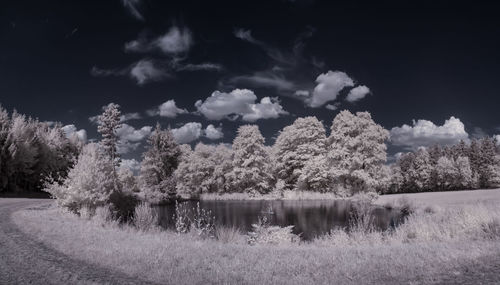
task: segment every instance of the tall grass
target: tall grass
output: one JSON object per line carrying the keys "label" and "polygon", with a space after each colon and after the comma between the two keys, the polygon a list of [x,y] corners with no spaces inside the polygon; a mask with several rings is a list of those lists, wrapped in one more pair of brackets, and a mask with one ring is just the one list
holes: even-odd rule
{"label": "tall grass", "polygon": [[122,224],[118,227],[101,225],[55,209],[19,211],[13,214],[13,221],[24,231],[62,252],[76,258],[159,283],[191,284],[376,284],[397,283],[401,284],[422,283],[436,284],[457,272],[473,271],[480,266],[488,265],[489,261],[498,262],[500,253],[499,221],[500,209],[496,204],[477,204],[458,208],[444,209],[434,213],[419,211],[409,215],[405,223],[392,231],[382,233],[378,231],[350,231],[339,229],[329,236],[307,243],[290,243],[280,246],[267,243],[250,246],[245,243],[232,243],[238,239],[236,230],[223,234],[221,229],[216,229],[216,239],[200,239],[190,235],[183,235],[170,231],[141,231],[127,224]]}
{"label": "tall grass", "polygon": [[149,231],[157,228],[158,222],[158,216],[156,212],[152,209],[150,205],[144,202],[142,202],[136,206],[133,217],[132,221],[136,228],[142,231]]}
{"label": "tall grass", "polygon": [[226,244],[242,244],[246,243],[246,239],[244,235],[240,230],[240,229],[234,226],[227,227],[225,226],[216,226],[215,231],[215,239],[220,242]]}

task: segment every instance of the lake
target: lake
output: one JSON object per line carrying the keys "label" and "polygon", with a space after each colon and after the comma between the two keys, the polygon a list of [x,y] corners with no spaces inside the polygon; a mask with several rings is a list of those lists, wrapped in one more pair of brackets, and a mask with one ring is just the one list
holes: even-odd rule
{"label": "lake", "polygon": [[[215,225],[234,226],[246,233],[252,230],[252,224],[258,223],[259,217],[265,216],[271,225],[287,226],[294,225],[293,233],[301,235],[304,240],[309,240],[317,236],[322,235],[337,227],[344,227],[349,228],[349,223],[352,218],[355,203],[347,200],[302,200],[298,201],[286,200],[274,200],[270,201],[258,200],[240,200],[235,201],[205,200],[199,201],[201,209],[208,210],[215,218]],[[386,208],[379,206],[372,206],[371,211],[375,228],[382,230],[386,230],[399,224],[403,218],[399,210]],[[156,206],[158,212],[160,225],[164,228],[174,228],[175,204]],[[180,203],[181,207],[187,207],[187,209],[196,209],[198,201],[186,201]]]}

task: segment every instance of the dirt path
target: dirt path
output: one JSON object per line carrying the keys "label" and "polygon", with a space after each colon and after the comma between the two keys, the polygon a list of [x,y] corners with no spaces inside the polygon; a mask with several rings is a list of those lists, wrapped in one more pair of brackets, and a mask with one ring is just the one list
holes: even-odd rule
{"label": "dirt path", "polygon": [[121,274],[70,258],[46,246],[20,231],[11,221],[11,214],[17,210],[28,207],[37,207],[50,205],[52,202],[48,200],[28,199],[0,199],[0,284],[150,284],[150,283],[125,276]]}

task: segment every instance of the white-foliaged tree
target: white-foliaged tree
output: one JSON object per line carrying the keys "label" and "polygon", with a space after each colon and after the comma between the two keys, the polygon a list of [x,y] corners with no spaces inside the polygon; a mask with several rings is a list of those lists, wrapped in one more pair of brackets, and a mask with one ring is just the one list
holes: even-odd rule
{"label": "white-foliaged tree", "polygon": [[344,196],[347,194],[343,191],[344,189],[333,187],[334,181],[330,171],[330,165],[327,158],[323,153],[319,155],[314,157],[307,161],[302,169],[297,181],[297,189],[299,190],[321,192],[330,192],[334,191],[339,196]]}
{"label": "white-foliaged tree", "polygon": [[223,145],[214,146],[212,145],[206,145],[202,143],[198,143],[193,151],[188,158],[182,160],[175,172],[177,183],[177,193],[183,196],[197,196],[203,193],[212,193],[216,192],[221,193],[225,192],[226,188],[224,175],[230,171],[232,166],[231,155],[231,150]]}
{"label": "white-foliaged tree", "polygon": [[264,144],[265,139],[260,132],[258,126],[254,125],[245,125],[238,128],[238,133],[233,142],[233,168],[226,176],[226,181],[231,192],[246,192],[251,194],[255,194],[259,193],[263,194],[271,191],[271,185],[273,177],[270,173],[269,154]]}
{"label": "white-foliaged tree", "polygon": [[102,149],[100,145],[94,143],[90,143],[84,147],[74,167],[69,171],[68,176],[62,184],[55,182],[47,185],[44,190],[56,198],[59,205],[66,207],[73,211],[77,211],[83,206],[87,206],[93,208],[107,204],[111,195],[115,189],[113,175],[114,169],[107,156]]}
{"label": "white-foliaged tree", "polygon": [[115,168],[119,166],[120,160],[118,155],[117,150],[118,137],[116,131],[121,125],[120,121],[121,113],[119,109],[119,105],[114,103],[110,103],[105,107],[103,112],[98,118],[98,132],[101,134],[102,138],[100,142],[105,152],[110,158],[113,162]]}
{"label": "white-foliaged tree", "polygon": [[140,176],[141,194],[145,200],[151,203],[161,203],[174,197],[176,182],[173,174],[178,165],[181,154],[181,150],[175,140],[170,130],[162,130],[158,123],[156,129],[148,140],[149,147],[143,155],[143,159],[141,163]]}
{"label": "white-foliaged tree", "polygon": [[[284,128],[280,133],[273,147],[273,151],[275,167],[274,167],[277,178],[285,182],[285,188],[289,190],[297,188],[297,180],[302,173],[304,167],[307,162],[315,158],[323,155],[326,151],[326,138],[325,129],[322,123],[315,117],[297,118],[293,124]],[[311,173],[303,177],[306,179]],[[326,189],[320,190],[325,191]]]}
{"label": "white-foliaged tree", "polygon": [[377,180],[376,169],[386,161],[386,146],[385,142],[389,137],[389,132],[372,120],[370,113],[366,112],[359,112],[354,115],[345,109],[339,113],[334,119],[331,128],[331,134],[328,140],[328,150],[327,157],[331,166],[332,175],[336,182],[340,184],[340,187],[348,188],[352,193],[362,191],[373,190]]}

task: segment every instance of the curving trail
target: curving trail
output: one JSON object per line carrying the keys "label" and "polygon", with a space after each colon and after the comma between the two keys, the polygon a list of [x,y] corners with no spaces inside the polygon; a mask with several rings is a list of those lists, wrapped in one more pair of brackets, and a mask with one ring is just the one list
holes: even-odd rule
{"label": "curving trail", "polygon": [[53,201],[38,199],[0,199],[0,284],[154,284],[143,280],[139,280],[128,276],[81,261],[66,256],[46,246],[20,231],[11,221],[11,214],[16,211],[28,207],[42,207],[50,205]]}

